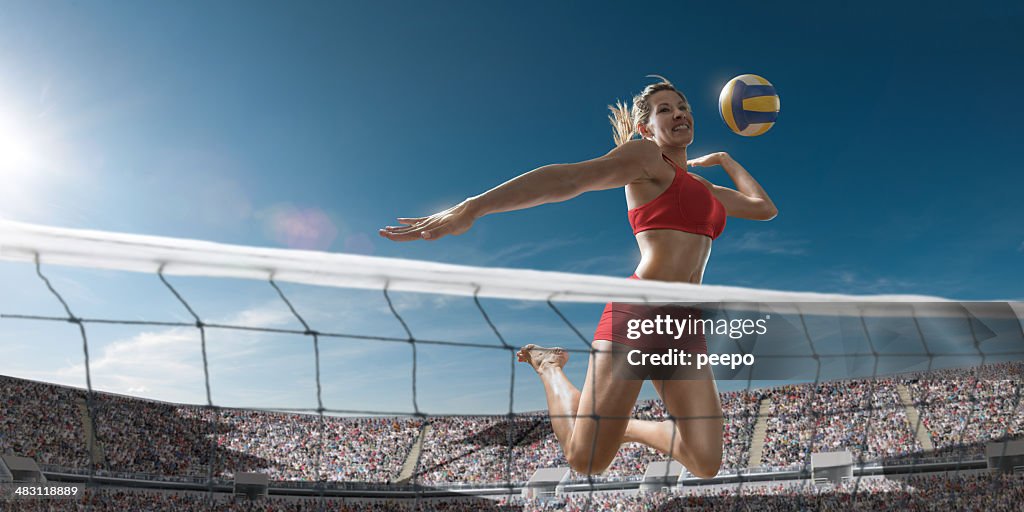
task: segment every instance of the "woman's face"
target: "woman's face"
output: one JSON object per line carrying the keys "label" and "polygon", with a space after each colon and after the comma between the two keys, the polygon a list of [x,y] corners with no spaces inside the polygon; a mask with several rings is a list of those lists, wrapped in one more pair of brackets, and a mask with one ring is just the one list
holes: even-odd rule
{"label": "woman's face", "polygon": [[642,135],[646,138],[651,138],[660,146],[666,146],[687,147],[693,140],[693,118],[689,106],[677,92],[669,90],[662,90],[651,95],[648,101],[651,106],[651,114],[647,124],[643,126]]}

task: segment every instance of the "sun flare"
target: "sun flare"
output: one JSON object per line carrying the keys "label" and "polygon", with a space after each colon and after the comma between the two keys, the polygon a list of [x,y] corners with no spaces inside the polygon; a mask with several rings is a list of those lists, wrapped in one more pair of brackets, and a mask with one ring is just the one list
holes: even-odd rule
{"label": "sun flare", "polygon": [[46,143],[46,137],[42,126],[37,126],[38,120],[19,112],[8,105],[0,104],[0,215],[12,216],[16,217],[31,211],[39,198],[37,193],[45,174],[49,172],[53,162],[50,145]]}

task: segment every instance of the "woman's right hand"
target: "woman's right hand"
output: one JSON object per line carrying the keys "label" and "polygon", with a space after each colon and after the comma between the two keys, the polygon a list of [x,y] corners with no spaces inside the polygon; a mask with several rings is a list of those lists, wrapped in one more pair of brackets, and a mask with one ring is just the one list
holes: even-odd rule
{"label": "woman's right hand", "polygon": [[388,226],[378,231],[381,236],[393,241],[409,241],[421,239],[430,240],[435,240],[447,235],[458,235],[467,231],[473,224],[477,217],[473,212],[470,201],[466,200],[455,206],[426,217],[412,218],[397,218],[398,222],[405,226]]}

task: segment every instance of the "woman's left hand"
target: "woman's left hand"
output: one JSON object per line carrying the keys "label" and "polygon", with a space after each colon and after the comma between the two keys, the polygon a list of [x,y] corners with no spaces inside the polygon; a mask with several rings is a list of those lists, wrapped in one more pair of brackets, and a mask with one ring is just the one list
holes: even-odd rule
{"label": "woman's left hand", "polygon": [[724,152],[716,152],[687,161],[687,165],[693,167],[707,167],[720,165],[730,156]]}
{"label": "woman's left hand", "polygon": [[394,241],[408,241],[421,239],[430,240],[435,240],[448,235],[458,235],[467,231],[473,224],[477,217],[470,206],[470,199],[457,205],[427,217],[413,218],[400,218],[396,219],[405,226],[388,226],[378,231],[379,235]]}

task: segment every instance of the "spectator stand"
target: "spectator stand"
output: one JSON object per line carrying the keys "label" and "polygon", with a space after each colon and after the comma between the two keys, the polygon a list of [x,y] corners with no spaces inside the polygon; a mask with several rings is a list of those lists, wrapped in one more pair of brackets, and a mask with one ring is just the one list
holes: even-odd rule
{"label": "spectator stand", "polygon": [[2,455],[3,465],[11,476],[13,482],[23,482],[42,483],[47,481],[35,460],[30,458],[13,455]]}
{"label": "spectator stand", "polygon": [[0,484],[6,483],[10,483],[14,481],[13,475],[6,465],[6,462],[0,459]]}
{"label": "spectator stand", "polygon": [[243,495],[247,497],[251,500],[262,498],[268,496],[269,483],[269,479],[268,475],[262,473],[244,472],[235,473],[233,491],[233,495]]}
{"label": "spectator stand", "polygon": [[853,455],[849,450],[844,451],[812,453],[811,458],[811,467],[812,477],[815,483],[830,482],[834,484],[840,484],[845,479],[853,477]]}
{"label": "spectator stand", "polygon": [[986,457],[989,469],[997,469],[1002,472],[1007,473],[1024,473],[1024,439],[1019,439],[1002,442],[991,442],[986,445]]}
{"label": "spectator stand", "polygon": [[678,462],[673,460],[671,461],[656,461],[649,464],[646,469],[640,485],[640,493],[653,492],[668,492],[672,490],[680,480],[684,467]]}
{"label": "spectator stand", "polygon": [[554,468],[545,468],[537,469],[531,477],[522,491],[523,498],[549,498],[562,494],[564,490],[564,484],[568,479],[570,472],[569,467],[558,467]]}

